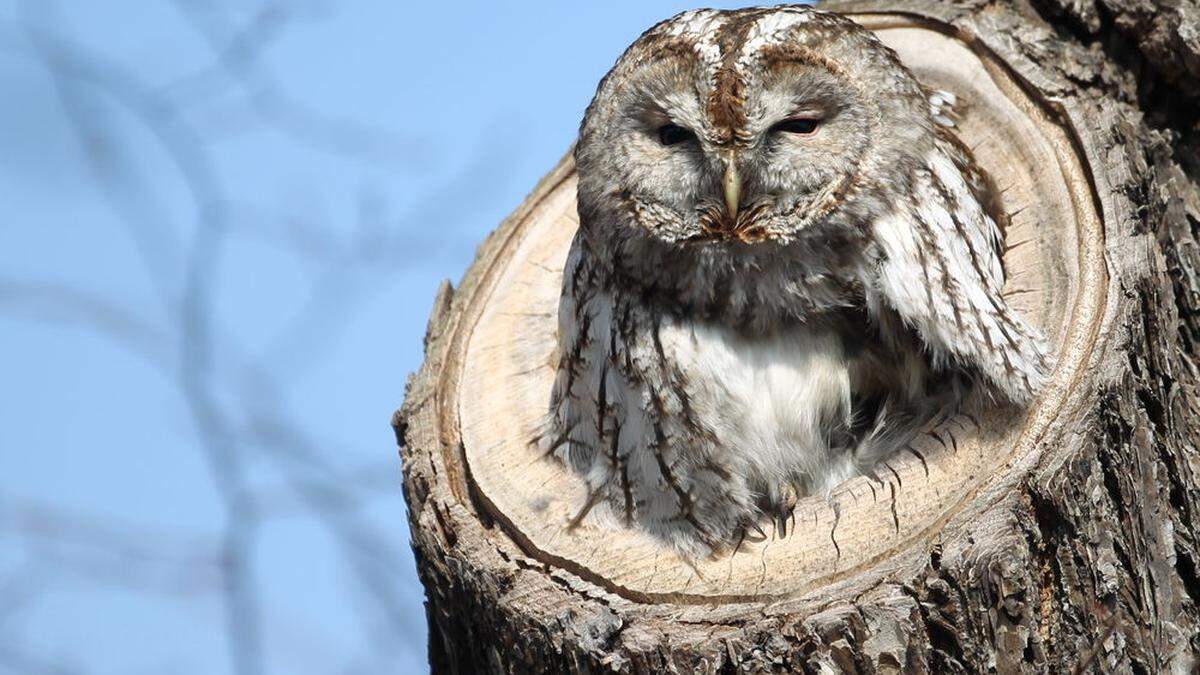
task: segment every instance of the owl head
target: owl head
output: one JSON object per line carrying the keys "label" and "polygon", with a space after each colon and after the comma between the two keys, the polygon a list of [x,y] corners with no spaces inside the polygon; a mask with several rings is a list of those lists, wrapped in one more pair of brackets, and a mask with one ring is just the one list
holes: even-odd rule
{"label": "owl head", "polygon": [[[892,52],[867,31],[845,17],[801,7],[729,11],[700,10],[681,14],[649,29],[624,54],[602,81],[584,118],[576,150],[581,226],[590,247],[609,261],[622,280],[679,307],[752,320],[759,309],[769,314],[804,312],[846,302],[850,271],[860,254],[866,225],[904,193],[910,171],[927,155],[936,132],[926,93]],[[728,299],[732,306],[710,307],[717,295]]]}

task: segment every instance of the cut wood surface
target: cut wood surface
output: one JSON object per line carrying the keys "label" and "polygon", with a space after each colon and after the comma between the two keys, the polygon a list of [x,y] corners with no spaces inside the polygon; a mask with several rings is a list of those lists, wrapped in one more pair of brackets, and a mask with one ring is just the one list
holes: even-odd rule
{"label": "cut wood surface", "polygon": [[[530,440],[548,405],[554,372],[558,302],[563,264],[577,223],[573,163],[566,158],[484,245],[458,291],[443,287],[431,318],[426,363],[410,384],[405,407],[397,417],[415,548],[430,599],[431,657],[436,667],[467,672],[613,668],[627,670],[804,667],[857,671],[934,668],[1029,670],[1094,662],[1104,669],[1137,662],[1151,671],[1193,663],[1197,648],[1196,504],[1194,418],[1158,424],[1153,433],[1174,435],[1174,444],[1137,437],[1135,420],[1114,437],[1109,416],[1126,400],[1143,410],[1195,406],[1190,360],[1175,347],[1168,328],[1180,306],[1163,295],[1174,290],[1153,230],[1200,222],[1194,185],[1168,158],[1151,163],[1128,150],[1156,145],[1130,103],[1102,98],[1105,85],[1120,94],[1119,77],[1087,50],[1065,48],[1036,16],[997,6],[874,2],[842,7],[894,49],[923,84],[956,93],[959,135],[1001,189],[1006,222],[1006,297],[1051,339],[1054,366],[1050,382],[1028,413],[1018,417],[979,400],[880,471],[881,483],[860,476],[831,495],[801,500],[789,533],[712,560],[687,561],[633,530],[593,523],[567,528],[584,497],[583,481],[538,452]],[[1170,377],[1155,384],[1188,399],[1172,403],[1128,388],[1130,370],[1149,360],[1137,377]],[[1098,87],[1088,90],[1075,76],[1081,63],[1098,68]],[[1132,566],[1157,564],[1148,587]],[[1145,222],[1157,202],[1169,203],[1157,225]],[[1147,542],[1146,527],[1172,524]]]}
{"label": "cut wood surface", "polygon": [[464,313],[460,351],[449,356],[447,367],[458,369],[457,386],[446,389],[446,413],[458,424],[470,484],[490,512],[529,553],[632,598],[704,603],[716,599],[761,599],[801,592],[877,561],[918,538],[928,538],[953,514],[1033,450],[1070,391],[1090,348],[1103,298],[1102,235],[1093,205],[1094,197],[1066,132],[1008,78],[1002,67],[976,55],[955,39],[885,16],[858,17],[892,47],[925,85],[954,92],[961,103],[960,135],[990,174],[1001,178],[1003,208],[1009,213],[1006,296],[1052,337],[1057,364],[1050,384],[1031,415],[1020,420],[978,404],[888,463],[881,483],[862,477],[847,484],[828,499],[811,497],[797,505],[791,536],[741,546],[737,554],[686,564],[660,544],[625,528],[587,524],[570,531],[565,527],[587,498],[584,483],[558,462],[547,461],[530,441],[548,407],[556,362],[557,309],[567,251],[576,229],[575,178],[569,158],[552,181],[529,198],[532,209],[516,223]]}

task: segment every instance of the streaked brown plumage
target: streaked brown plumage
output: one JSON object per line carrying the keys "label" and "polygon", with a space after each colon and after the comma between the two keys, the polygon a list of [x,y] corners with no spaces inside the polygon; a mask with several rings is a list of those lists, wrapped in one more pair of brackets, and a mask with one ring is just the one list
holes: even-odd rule
{"label": "streaked brown plumage", "polygon": [[822,493],[900,450],[924,424],[951,411],[975,385],[1018,404],[1029,401],[1045,374],[1042,338],[1003,302],[1000,229],[984,205],[993,204],[986,179],[947,125],[951,94],[928,92],[873,35],[843,17],[806,8],[687,12],[654,27],[630,47],[602,82],[585,117],[576,151],[581,225],[566,265],[560,309],[560,362],[542,446],[582,476],[589,488],[576,520],[593,515],[647,531],[686,555],[701,556],[728,547],[772,517],[784,516],[797,495]]}

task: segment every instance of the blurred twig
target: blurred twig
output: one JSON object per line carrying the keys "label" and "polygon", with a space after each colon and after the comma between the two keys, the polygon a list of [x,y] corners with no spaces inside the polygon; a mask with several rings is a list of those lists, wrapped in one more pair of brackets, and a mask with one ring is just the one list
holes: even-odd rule
{"label": "blurred twig", "polygon": [[[194,111],[230,89],[244,90],[257,116],[300,143],[332,152],[347,160],[406,168],[418,165],[419,144],[394,138],[362,124],[316,113],[290,98],[264,63],[263,51],[286,34],[294,15],[290,5],[264,2],[245,25],[237,25],[218,5],[194,0],[173,0],[180,14],[210,45],[213,64],[160,87],[59,32],[53,2],[26,0],[11,50],[44,64],[94,180],[133,243],[150,282],[159,292],[157,307],[133,309],[100,292],[68,287],[53,279],[0,279],[0,312],[8,316],[72,325],[98,334],[140,356],[168,378],[182,395],[225,516],[218,536],[174,537],[152,532],[142,525],[66,513],[56,507],[0,496],[0,536],[25,543],[25,552],[46,577],[159,593],[219,595],[224,603],[231,668],[242,675],[268,670],[263,644],[264,597],[255,557],[263,523],[282,517],[308,516],[328,531],[355,582],[354,596],[362,602],[364,634],[384,625],[392,637],[367,658],[347,658],[347,663],[387,665],[390,649],[421,647],[394,639],[418,633],[396,574],[405,544],[370,524],[361,505],[383,495],[396,499],[394,469],[374,464],[356,473],[337,469],[337,450],[317,442],[285,404],[285,384],[327,353],[370,293],[382,288],[415,246],[446,246],[445,230],[414,228],[424,240],[399,237],[376,209],[364,207],[359,228],[346,235],[318,222],[291,221],[280,227],[264,225],[261,213],[243,214],[212,160],[214,137],[195,121]],[[251,354],[222,328],[213,295],[231,237],[244,231],[277,244],[311,265],[310,299],[261,357]],[[113,113],[130,116],[167,157],[193,205],[190,219],[177,220],[161,194],[161,178],[145,170],[131,151],[124,126],[109,121]],[[9,640],[0,640],[0,664],[27,672],[73,672],[70,666],[37,656]],[[445,190],[452,191],[479,180],[479,167],[471,166]],[[427,201],[404,219],[428,219],[436,215]],[[263,466],[272,468],[283,484],[257,480]],[[29,603],[40,586],[22,584]],[[0,578],[0,593],[5,583],[28,569]]]}
{"label": "blurred twig", "polygon": [[297,141],[352,160],[388,163],[396,167],[410,168],[430,159],[430,153],[414,140],[399,140],[376,128],[324,115],[301,104],[287,94],[261,58],[263,51],[282,35],[296,13],[290,4],[269,1],[260,7],[245,26],[234,26],[228,18],[209,3],[193,0],[172,0],[181,15],[209,44],[216,56],[212,65],[198,72],[187,75],[168,86],[168,98],[185,102],[212,97],[231,86],[241,86],[261,119]]}

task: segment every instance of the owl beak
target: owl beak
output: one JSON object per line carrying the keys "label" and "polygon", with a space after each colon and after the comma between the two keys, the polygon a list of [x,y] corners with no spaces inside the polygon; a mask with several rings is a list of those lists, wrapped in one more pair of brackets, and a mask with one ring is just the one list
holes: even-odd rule
{"label": "owl beak", "polygon": [[723,185],[724,198],[728,216],[731,224],[736,224],[741,190],[741,181],[738,173],[735,154],[731,151],[726,157]]}

